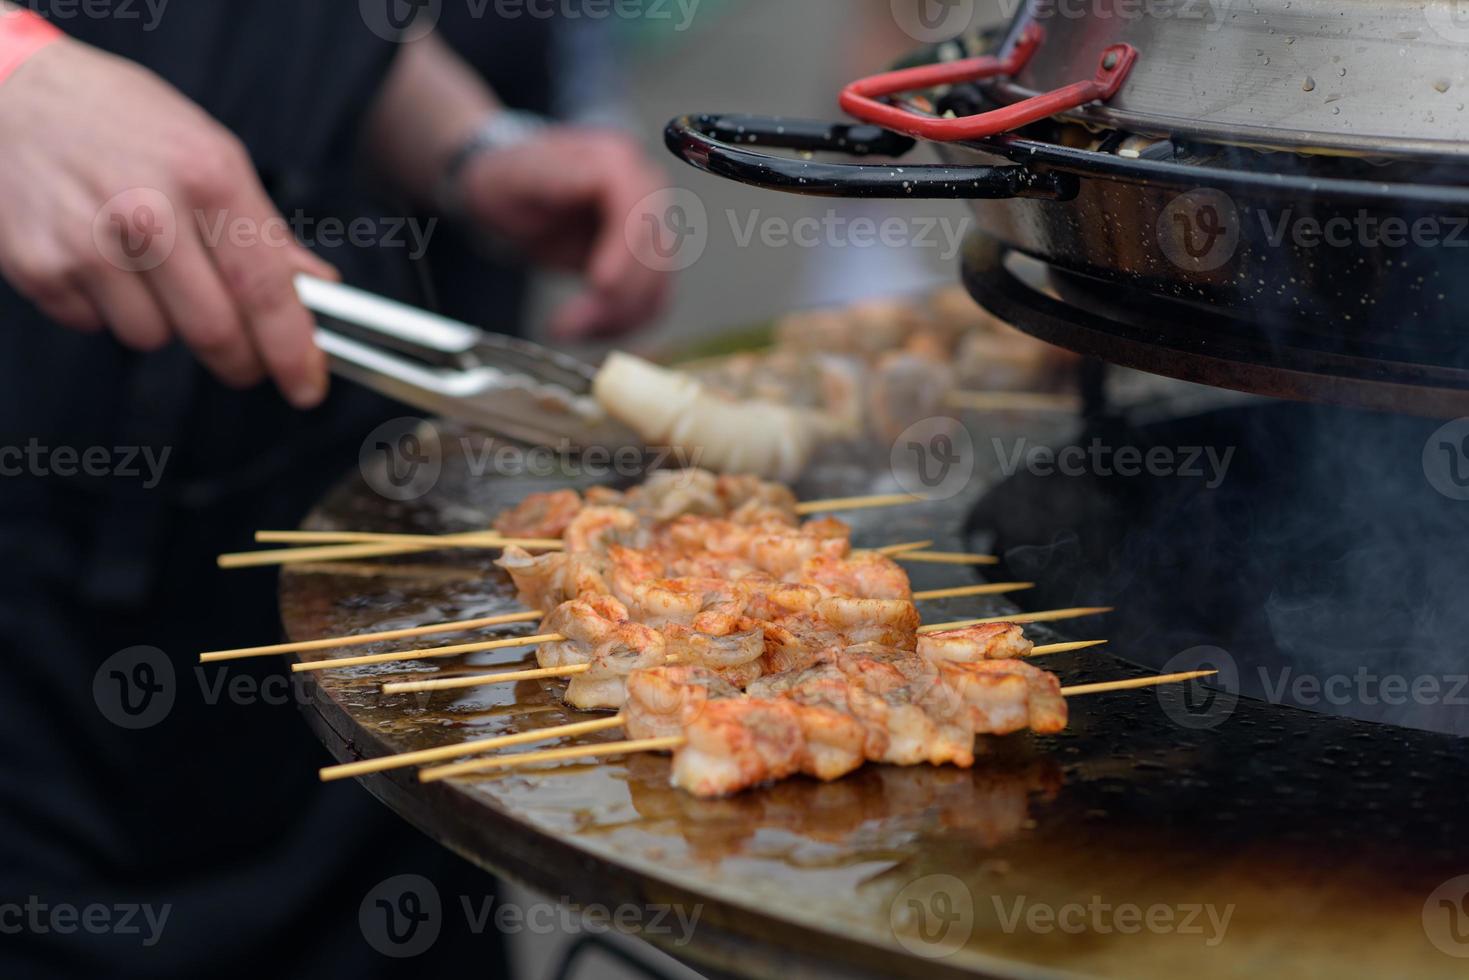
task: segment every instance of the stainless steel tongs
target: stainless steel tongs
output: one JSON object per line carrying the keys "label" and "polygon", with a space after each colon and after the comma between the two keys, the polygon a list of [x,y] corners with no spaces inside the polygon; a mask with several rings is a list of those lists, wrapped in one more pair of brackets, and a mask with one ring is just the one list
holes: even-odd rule
{"label": "stainless steel tongs", "polygon": [[303,275],[295,280],[302,303],[318,317],[317,343],[328,355],[335,373],[416,408],[474,425],[510,439],[540,445],[617,449],[642,443],[633,433],[605,413],[590,394],[596,370],[585,363],[529,342],[489,332],[354,288]]}

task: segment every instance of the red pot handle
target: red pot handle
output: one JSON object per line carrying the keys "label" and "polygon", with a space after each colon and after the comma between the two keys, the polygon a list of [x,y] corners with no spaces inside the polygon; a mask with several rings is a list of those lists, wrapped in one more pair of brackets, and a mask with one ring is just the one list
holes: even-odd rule
{"label": "red pot handle", "polygon": [[1114,44],[1103,51],[1096,76],[992,111],[958,118],[943,118],[925,115],[877,99],[908,92],[1016,74],[1023,68],[1045,37],[1041,27],[1033,23],[1026,26],[1009,53],[1001,57],[978,57],[884,73],[854,82],[841,93],[841,109],[860,120],[917,138],[943,142],[979,139],[1000,134],[1116,94],[1138,58],[1138,51],[1129,44]]}

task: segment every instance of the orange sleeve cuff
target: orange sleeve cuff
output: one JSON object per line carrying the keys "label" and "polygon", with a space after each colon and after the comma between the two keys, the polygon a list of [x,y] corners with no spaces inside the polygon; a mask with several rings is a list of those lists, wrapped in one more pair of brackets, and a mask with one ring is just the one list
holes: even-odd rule
{"label": "orange sleeve cuff", "polygon": [[40,16],[29,10],[0,13],[0,84],[4,83],[13,72],[38,51],[64,36],[62,31]]}

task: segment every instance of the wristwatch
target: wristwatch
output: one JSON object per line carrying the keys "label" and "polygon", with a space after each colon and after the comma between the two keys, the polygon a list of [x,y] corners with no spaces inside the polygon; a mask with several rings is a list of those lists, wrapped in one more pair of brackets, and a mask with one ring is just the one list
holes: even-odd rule
{"label": "wristwatch", "polygon": [[504,150],[527,142],[552,123],[549,119],[533,112],[514,109],[501,109],[485,119],[453,154],[443,172],[436,197],[439,208],[445,215],[456,216],[463,212],[462,176],[469,163],[482,153]]}

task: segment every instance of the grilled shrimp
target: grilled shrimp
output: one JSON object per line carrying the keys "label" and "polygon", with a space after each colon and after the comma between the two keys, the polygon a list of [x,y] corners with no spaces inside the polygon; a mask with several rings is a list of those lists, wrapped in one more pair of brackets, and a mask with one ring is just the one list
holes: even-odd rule
{"label": "grilled shrimp", "polygon": [[560,538],[582,509],[582,500],[575,490],[564,489],[550,492],[531,494],[515,507],[500,514],[492,524],[495,530],[508,537],[527,538]]}
{"label": "grilled shrimp", "polygon": [[588,554],[551,553],[535,556],[516,546],[506,547],[495,564],[508,572],[517,589],[519,600],[530,609],[550,610],[585,593],[608,593],[607,564],[605,557]]}
{"label": "grilled shrimp", "polygon": [[634,671],[662,665],[666,662],[665,642],[661,633],[641,624],[629,622],[615,626],[606,640],[595,649],[587,672],[575,675],[568,686],[564,699],[573,706],[583,710],[603,708],[619,709],[626,700],[626,678]]}
{"label": "grilled shrimp", "polygon": [[920,622],[918,611],[911,601],[894,599],[873,599],[832,596],[821,599],[816,606],[817,614],[844,636],[849,644],[873,643],[895,648],[912,649]]}
{"label": "grilled shrimp", "polygon": [[807,560],[797,574],[798,580],[817,586],[828,595],[883,599],[911,599],[912,593],[907,573],[895,562],[886,556],[870,551],[859,551],[842,560],[818,554]]}
{"label": "grilled shrimp", "polygon": [[991,660],[1021,659],[1029,656],[1034,644],[1025,637],[1022,627],[1008,623],[983,625],[922,635],[917,638],[916,651],[919,656],[931,661],[972,662]]}
{"label": "grilled shrimp", "polygon": [[542,644],[535,650],[539,666],[546,668],[589,663],[596,648],[606,641],[617,626],[628,621],[628,611],[621,602],[609,595],[588,595],[559,605],[544,620],[539,631],[543,633],[558,633],[566,637],[564,641]]}
{"label": "grilled shrimp", "polygon": [[583,508],[565,529],[564,538],[566,549],[574,553],[596,552],[605,550],[610,543],[637,543],[640,522],[638,516],[630,510],[620,507],[596,506]]}
{"label": "grilled shrimp", "polygon": [[786,778],[800,772],[804,745],[797,706],[786,700],[711,700],[685,730],[686,744],[673,755],[672,784],[701,797],[717,797],[767,781]]}
{"label": "grilled shrimp", "polygon": [[714,671],[697,665],[680,664],[650,668],[633,673],[627,679],[625,704],[623,708],[626,732],[629,738],[638,739],[678,735],[702,710],[710,699],[738,697],[740,692]]}

